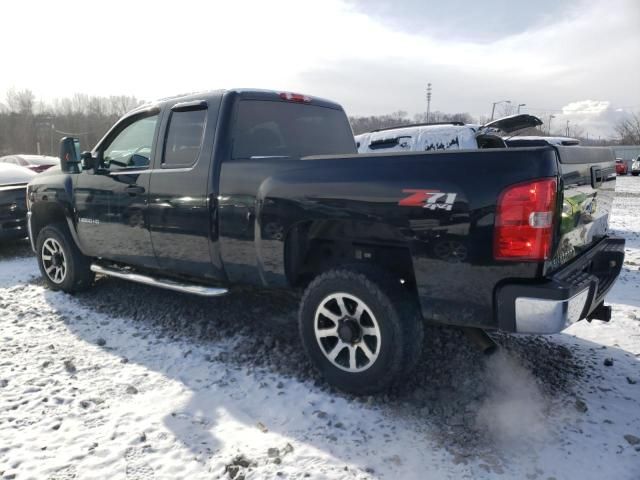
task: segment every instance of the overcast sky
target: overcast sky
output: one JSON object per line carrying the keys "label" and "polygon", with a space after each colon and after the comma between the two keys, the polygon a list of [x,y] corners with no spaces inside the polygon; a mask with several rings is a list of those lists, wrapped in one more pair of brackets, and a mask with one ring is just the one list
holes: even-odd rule
{"label": "overcast sky", "polygon": [[2,48],[0,76],[0,102],[8,88],[30,88],[41,100],[80,92],[101,95],[126,94],[148,99],[197,90],[236,87],[254,87],[298,91],[339,101],[351,115],[383,114],[403,109],[412,114],[426,110],[425,92],[427,81],[433,84],[432,110],[468,112],[477,117],[490,114],[492,102],[509,99],[513,104],[526,103],[522,111],[547,116],[555,113],[554,125],[564,125],[568,119],[594,136],[611,134],[608,124],[626,111],[640,111],[640,0],[579,1],[541,0],[526,3],[513,0],[456,1],[442,0],[204,1],[145,2],[127,1],[20,1],[3,2],[0,38]]}

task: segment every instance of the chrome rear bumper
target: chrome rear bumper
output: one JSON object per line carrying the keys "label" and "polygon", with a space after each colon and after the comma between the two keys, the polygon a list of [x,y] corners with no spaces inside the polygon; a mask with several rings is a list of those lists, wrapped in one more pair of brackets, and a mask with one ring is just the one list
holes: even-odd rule
{"label": "chrome rear bumper", "polygon": [[556,333],[566,328],[570,325],[580,320],[590,293],[589,288],[584,289],[567,300],[553,300],[525,297],[517,297],[515,301],[515,315],[516,331],[520,333]]}
{"label": "chrome rear bumper", "polygon": [[499,329],[511,332],[537,334],[551,334],[559,332],[573,323],[585,318],[603,318],[601,310],[605,296],[614,283],[621,270],[624,259],[624,239],[608,237],[586,252],[550,276],[537,282],[509,282],[498,287],[495,296],[496,313]]}

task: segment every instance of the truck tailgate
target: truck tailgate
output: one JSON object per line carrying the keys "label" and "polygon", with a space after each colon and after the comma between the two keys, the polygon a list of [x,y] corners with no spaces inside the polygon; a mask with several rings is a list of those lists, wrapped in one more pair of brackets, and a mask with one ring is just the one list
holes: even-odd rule
{"label": "truck tailgate", "polygon": [[544,267],[547,272],[552,272],[575,257],[593,246],[606,235],[615,192],[615,159],[613,153],[609,148],[568,146],[557,146],[561,178],[560,185],[560,198],[562,209],[558,230],[558,241],[554,254]]}

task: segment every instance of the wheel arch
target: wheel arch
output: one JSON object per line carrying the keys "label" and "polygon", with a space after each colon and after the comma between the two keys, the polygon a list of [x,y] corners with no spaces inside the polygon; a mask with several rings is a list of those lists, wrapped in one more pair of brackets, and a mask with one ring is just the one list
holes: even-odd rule
{"label": "wheel arch", "polygon": [[306,286],[313,278],[330,269],[346,265],[362,264],[374,266],[400,279],[409,287],[415,287],[415,279],[410,249],[408,244],[397,229],[388,224],[346,219],[318,219],[298,222],[287,231],[284,246],[284,258],[285,272],[289,286]]}
{"label": "wheel arch", "polygon": [[65,226],[75,243],[79,247],[77,235],[72,221],[67,211],[63,205],[53,202],[38,202],[31,205],[31,216],[30,220],[31,224],[31,233],[34,245],[36,244],[38,236],[42,229],[48,225],[55,224],[61,224]]}

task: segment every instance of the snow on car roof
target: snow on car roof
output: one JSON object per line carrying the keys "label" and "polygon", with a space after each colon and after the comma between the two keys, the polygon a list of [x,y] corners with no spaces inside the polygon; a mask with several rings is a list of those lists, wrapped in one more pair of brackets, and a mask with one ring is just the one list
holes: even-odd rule
{"label": "snow on car roof", "polygon": [[[437,125],[422,125],[401,127],[365,133],[355,137],[359,153],[370,152],[378,152],[399,150],[442,150],[452,148],[464,149],[469,148],[477,148],[475,137],[478,125],[472,124],[459,125],[445,124]],[[391,145],[394,141],[396,145]]]}
{"label": "snow on car roof", "polygon": [[13,156],[18,157],[33,163],[39,163],[37,164],[48,163],[59,163],[59,158],[52,156],[38,155],[28,154],[19,154]]}

